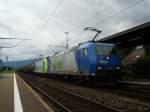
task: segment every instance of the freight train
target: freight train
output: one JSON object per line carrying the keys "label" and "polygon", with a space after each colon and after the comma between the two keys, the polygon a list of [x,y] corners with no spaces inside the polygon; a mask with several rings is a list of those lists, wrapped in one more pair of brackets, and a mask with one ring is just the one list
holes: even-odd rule
{"label": "freight train", "polygon": [[119,55],[118,50],[115,44],[105,43],[98,43],[94,41],[94,40],[96,37],[101,31],[92,28],[92,29],[89,30],[97,31],[97,33],[93,40],[88,42],[81,43],[71,49],[64,52],[59,53],[49,57],[42,59],[39,60],[29,66],[24,68],[24,71],[32,72],[41,74],[45,74],[50,76],[54,76],[69,79],[78,79],[93,80],[108,81],[116,81],[119,77],[118,75],[113,73],[114,72],[119,71],[121,64],[121,60]]}
{"label": "freight train", "polygon": [[90,77],[93,77],[101,79],[106,81],[106,79],[109,79],[116,80],[118,76],[117,75],[112,73],[114,71],[118,71],[120,68],[121,62],[119,54],[117,48],[115,44],[101,43],[90,42],[86,42],[81,44],[67,51],[60,53],[57,54],[47,58],[41,59],[32,64],[28,69],[26,67],[26,71],[28,71],[36,73],[49,73],[49,75],[55,74],[56,75],[57,74],[58,76],[70,78],[71,77],[81,77],[87,79]]}

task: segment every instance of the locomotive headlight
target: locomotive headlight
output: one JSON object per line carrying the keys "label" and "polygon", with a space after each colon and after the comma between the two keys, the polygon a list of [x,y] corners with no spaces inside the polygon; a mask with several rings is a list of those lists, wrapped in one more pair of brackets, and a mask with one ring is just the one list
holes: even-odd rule
{"label": "locomotive headlight", "polygon": [[108,56],[105,58],[108,60],[111,58]]}
{"label": "locomotive headlight", "polygon": [[100,70],[103,68],[99,67],[96,69]]}
{"label": "locomotive headlight", "polygon": [[120,68],[121,67],[117,67],[115,68],[119,70]]}
{"label": "locomotive headlight", "polygon": [[94,76],[95,74],[96,73],[91,73],[91,76]]}

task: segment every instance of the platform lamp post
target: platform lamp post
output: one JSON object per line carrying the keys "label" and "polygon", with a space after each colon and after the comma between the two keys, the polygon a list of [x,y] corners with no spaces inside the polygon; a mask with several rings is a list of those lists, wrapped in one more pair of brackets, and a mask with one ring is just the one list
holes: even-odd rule
{"label": "platform lamp post", "polygon": [[6,57],[6,62],[8,66],[8,54]]}
{"label": "platform lamp post", "polygon": [[68,41],[69,42],[68,34],[69,36],[69,32],[64,32],[67,36],[67,39],[66,48],[68,51],[69,47]]}

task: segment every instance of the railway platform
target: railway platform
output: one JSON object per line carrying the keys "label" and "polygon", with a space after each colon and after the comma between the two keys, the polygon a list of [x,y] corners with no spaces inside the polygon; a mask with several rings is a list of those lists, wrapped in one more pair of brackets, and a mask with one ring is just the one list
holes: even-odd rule
{"label": "railway platform", "polygon": [[31,89],[29,85],[27,85],[21,77],[14,73],[8,73],[0,76],[0,112],[54,112],[35,92]]}

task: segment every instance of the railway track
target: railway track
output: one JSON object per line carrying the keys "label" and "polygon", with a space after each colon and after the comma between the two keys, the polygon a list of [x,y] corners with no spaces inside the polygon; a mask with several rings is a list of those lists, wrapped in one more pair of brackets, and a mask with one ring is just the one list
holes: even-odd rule
{"label": "railway track", "polygon": [[138,100],[138,101],[142,101],[149,104],[150,106],[150,88],[145,87],[141,85],[136,85],[130,86],[123,84],[125,85],[121,85],[121,84],[115,88],[103,88],[107,91],[114,92],[115,90],[115,93],[119,95],[119,94],[125,96],[132,98],[130,99],[134,98]]}
{"label": "railway track", "polygon": [[79,95],[72,93],[61,88],[56,87],[40,80],[30,79],[26,77],[23,77],[24,80],[37,91],[41,94],[46,98],[48,102],[52,102],[54,106],[59,110],[57,111],[64,112],[122,112],[122,110],[116,109],[106,105],[96,102],[92,100],[90,100]]}

